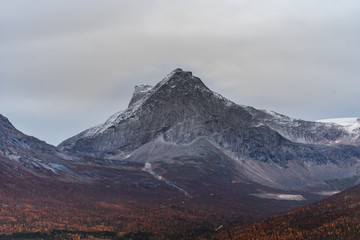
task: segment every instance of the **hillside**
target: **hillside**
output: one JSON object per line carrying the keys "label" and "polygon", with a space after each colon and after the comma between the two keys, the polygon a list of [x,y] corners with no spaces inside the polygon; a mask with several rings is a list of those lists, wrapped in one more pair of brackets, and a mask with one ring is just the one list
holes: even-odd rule
{"label": "hillside", "polygon": [[253,224],[249,224],[233,228],[222,232],[214,236],[214,239],[267,239],[271,240],[280,239],[329,239],[360,239],[360,184],[340,193],[311,205],[277,216]]}

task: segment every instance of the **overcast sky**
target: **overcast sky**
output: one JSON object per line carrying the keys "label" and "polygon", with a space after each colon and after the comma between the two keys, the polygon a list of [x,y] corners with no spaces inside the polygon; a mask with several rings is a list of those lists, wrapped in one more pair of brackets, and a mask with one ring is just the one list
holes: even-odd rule
{"label": "overcast sky", "polygon": [[318,0],[247,0],[158,0],[68,0],[54,1],[42,0],[0,0],[0,114],[4,115],[20,130],[55,145],[89,127],[102,123],[112,114],[126,108],[131,97],[134,85],[144,83],[154,85],[175,68],[180,67],[201,78],[208,87],[237,103],[275,111],[297,118],[309,120],[338,117],[356,117],[360,115],[360,1]]}

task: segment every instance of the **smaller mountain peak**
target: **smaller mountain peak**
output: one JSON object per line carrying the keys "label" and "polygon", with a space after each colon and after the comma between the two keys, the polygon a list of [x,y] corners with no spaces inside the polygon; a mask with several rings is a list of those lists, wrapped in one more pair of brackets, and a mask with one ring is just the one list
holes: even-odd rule
{"label": "smaller mountain peak", "polygon": [[9,118],[7,118],[4,116],[0,114],[0,130],[3,129],[15,129],[14,127],[8,119]]}
{"label": "smaller mountain peak", "polygon": [[150,85],[144,84],[140,84],[142,85],[135,85],[134,95],[135,94],[144,93],[145,91],[145,93],[150,91],[152,88],[152,86]]}
{"label": "smaller mountain peak", "polygon": [[0,121],[7,121],[8,119],[4,116],[0,114]]}
{"label": "smaller mountain peak", "polygon": [[0,124],[5,124],[9,125],[10,124],[11,125],[10,121],[8,120],[9,119],[4,116],[0,114]]}
{"label": "smaller mountain peak", "polygon": [[145,84],[140,84],[142,85],[136,85],[134,91],[133,95],[128,107],[129,107],[140,100],[141,99],[151,91],[153,87],[149,85]]}

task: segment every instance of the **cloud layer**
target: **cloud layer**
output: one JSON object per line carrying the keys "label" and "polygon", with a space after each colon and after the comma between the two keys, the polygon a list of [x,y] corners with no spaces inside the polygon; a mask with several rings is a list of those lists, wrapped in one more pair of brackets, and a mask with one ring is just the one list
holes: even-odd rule
{"label": "cloud layer", "polygon": [[233,0],[217,1],[213,0],[173,1],[158,0],[148,1],[82,0],[72,1],[20,0],[0,1],[0,113],[10,118],[14,125],[26,133],[56,144],[86,128],[105,121],[108,116],[127,107],[134,85],[142,83],[155,84],[174,68],[179,67],[192,71],[198,76],[213,90],[238,103],[272,110],[295,117],[311,120],[323,118],[360,116],[358,104],[360,97],[360,46],[360,3],[356,1],[311,1],[301,0],[289,1]]}

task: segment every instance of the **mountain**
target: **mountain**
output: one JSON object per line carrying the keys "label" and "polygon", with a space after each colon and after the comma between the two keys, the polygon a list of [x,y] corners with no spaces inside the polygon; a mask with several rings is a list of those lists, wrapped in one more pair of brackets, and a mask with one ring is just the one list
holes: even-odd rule
{"label": "mountain", "polygon": [[[59,148],[70,153],[108,159],[141,162],[188,164],[193,162],[184,159],[200,159],[209,152],[221,152],[222,165],[231,165],[230,168],[239,179],[246,179],[272,188],[320,191],[329,190],[340,190],[344,188],[344,181],[355,185],[358,181],[360,153],[358,132],[352,131],[342,126],[330,123],[312,122],[290,118],[274,112],[255,109],[251,107],[238,105],[212,91],[197,77],[193,76],[191,72],[176,69],[155,86],[141,85],[136,87],[128,108],[111,116],[105,123],[89,129],[61,143]],[[170,153],[167,149],[173,149]],[[202,145],[198,146],[200,140]]]}
{"label": "mountain", "polygon": [[[279,138],[279,142],[288,140],[298,143],[324,144],[341,143],[348,143],[348,138],[355,137],[345,129],[336,125],[297,120],[269,111],[264,111],[245,106],[239,106],[207,88],[199,78],[192,76],[192,73],[176,69],[154,87],[146,85],[137,86],[128,108],[111,116],[105,123],[85,131],[61,143],[60,147],[74,152],[88,154],[103,157],[109,157],[125,155],[145,144],[159,137],[163,137],[165,141],[177,143],[189,143],[198,137],[205,136],[210,138],[222,147],[240,157],[249,157],[250,153],[235,147],[242,143],[242,138],[252,134],[269,135],[274,134],[273,138]],[[261,145],[269,145],[273,139],[266,138]],[[281,156],[275,156],[277,161],[285,161]],[[269,156],[264,156],[264,160],[269,160]],[[282,136],[274,136],[278,134]],[[244,135],[239,139],[235,139]]]}
{"label": "mountain", "polygon": [[213,239],[303,239],[344,239],[348,240],[360,238],[360,185],[358,185],[324,200],[308,206],[252,224],[235,227],[231,229],[214,235]]}
{"label": "mountain", "polygon": [[67,162],[79,160],[76,156],[64,153],[60,151],[55,147],[44,142],[34,137],[26,135],[16,129],[5,116],[0,115],[0,156],[3,167],[2,171],[6,171],[9,174],[15,174],[19,176],[28,174],[41,176],[45,174],[56,174],[62,172],[68,169],[61,164],[63,164]]}

